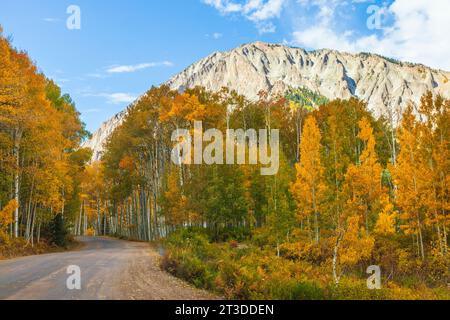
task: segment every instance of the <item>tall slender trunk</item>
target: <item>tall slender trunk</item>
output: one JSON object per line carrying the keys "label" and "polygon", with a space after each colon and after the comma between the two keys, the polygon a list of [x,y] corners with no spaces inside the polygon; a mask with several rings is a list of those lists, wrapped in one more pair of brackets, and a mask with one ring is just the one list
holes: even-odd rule
{"label": "tall slender trunk", "polygon": [[61,217],[64,221],[65,209],[65,198],[63,193],[62,201],[61,216]]}
{"label": "tall slender trunk", "polygon": [[79,213],[79,217],[76,231],[76,235],[80,236],[81,234],[82,217],[83,208],[84,204],[84,200],[81,200],[80,210]]}
{"label": "tall slender trunk", "polygon": [[396,166],[397,158],[396,148],[396,144],[395,129],[393,128],[391,128],[391,132],[392,146],[392,163],[395,167]]}
{"label": "tall slender trunk", "polygon": [[25,235],[27,242],[29,242],[31,236],[30,233],[32,219],[33,201],[34,181],[35,183],[34,177],[33,175],[32,184],[31,182],[30,196],[27,209],[27,219]]}
{"label": "tall slender trunk", "polygon": [[151,215],[150,201],[150,198],[147,194],[146,200],[146,204],[147,218],[148,238],[148,241],[153,240],[152,235]]}
{"label": "tall slender trunk", "polygon": [[31,243],[33,247],[34,245],[34,235],[35,223],[36,217],[37,205],[36,203],[33,207],[32,212],[32,216],[31,233]]}
{"label": "tall slender trunk", "polygon": [[[416,176],[414,171],[413,175],[413,179],[414,193],[416,196],[415,201],[414,201],[416,206],[415,211],[416,209],[416,217],[418,232],[418,244],[419,254],[422,260],[426,259],[425,258],[424,247],[423,242],[422,231],[422,227],[420,219],[419,202],[417,199],[417,189],[418,189],[417,185],[417,181]],[[410,159],[411,163],[415,163],[415,159],[413,154],[414,153],[410,152]]]}
{"label": "tall slender trunk", "polygon": [[97,194],[97,199],[96,203],[97,209],[97,217],[96,222],[97,228],[96,226],[96,231],[98,235],[101,235],[101,222],[100,215],[101,217],[100,208],[100,202],[99,197]]}
{"label": "tall slender trunk", "polygon": [[447,235],[447,231],[445,223],[443,226],[443,230],[444,244],[444,251],[446,255],[448,252],[448,248]]}
{"label": "tall slender trunk", "polygon": [[335,280],[335,285],[338,286],[340,281],[340,275],[338,275],[337,264],[338,259],[339,249],[342,239],[343,235],[340,232],[337,236],[335,245],[333,251],[332,267],[334,282]]}
{"label": "tall slender trunk", "polygon": [[317,242],[318,244],[320,239],[319,230],[319,225],[317,208],[316,199],[316,192],[315,187],[313,187],[312,194],[313,201],[314,219],[315,237],[316,244]]}
{"label": "tall slender trunk", "polygon": [[417,217],[418,227],[418,240],[420,248],[420,254],[422,261],[425,260],[424,246],[423,241],[422,231],[420,219],[421,218]]}
{"label": "tall slender trunk", "polygon": [[17,238],[19,235],[19,208],[20,204],[19,199],[19,179],[20,157],[20,150],[19,135],[18,130],[16,130],[15,137],[14,153],[15,155],[16,165],[14,181],[14,198],[17,204],[17,206],[14,212],[14,236]]}
{"label": "tall slender trunk", "polygon": [[37,234],[37,243],[41,242],[40,241],[41,227],[41,219],[39,219],[38,229]]}

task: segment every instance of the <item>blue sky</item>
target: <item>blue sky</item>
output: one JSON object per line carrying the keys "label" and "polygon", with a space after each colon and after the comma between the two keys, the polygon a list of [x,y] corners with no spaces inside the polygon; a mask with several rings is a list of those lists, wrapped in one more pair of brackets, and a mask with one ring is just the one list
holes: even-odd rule
{"label": "blue sky", "polygon": [[[450,11],[449,0],[392,0],[388,1],[354,0],[130,0],[39,0],[0,0],[0,23],[4,29],[4,34],[13,36],[13,43],[17,48],[26,50],[42,71],[57,82],[75,101],[89,130],[94,131],[102,122],[123,109],[135,98],[154,85],[158,85],[196,61],[215,51],[229,50],[242,44],[258,40],[276,43],[284,43],[309,49],[329,48],[353,52],[370,51],[405,60],[422,63],[450,71],[449,23],[446,14]],[[66,27],[67,9],[71,5],[77,5],[81,11],[81,30],[70,30]],[[372,4],[374,10],[367,11]]]}

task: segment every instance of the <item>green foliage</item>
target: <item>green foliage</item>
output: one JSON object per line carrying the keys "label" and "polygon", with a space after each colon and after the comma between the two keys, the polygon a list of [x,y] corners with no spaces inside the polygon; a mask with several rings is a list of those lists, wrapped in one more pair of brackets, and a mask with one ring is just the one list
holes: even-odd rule
{"label": "green foliage", "polygon": [[[27,252],[26,247],[42,237],[50,240],[54,246],[67,247],[70,232],[88,235],[109,233],[121,238],[151,241],[165,237],[166,254],[161,264],[168,271],[201,287],[216,290],[227,298],[246,299],[392,299],[447,298],[450,260],[448,251],[449,209],[449,169],[450,101],[429,92],[423,96],[419,108],[406,107],[401,125],[397,130],[391,113],[388,119],[374,117],[365,103],[355,98],[332,101],[306,88],[290,88],[284,96],[274,98],[261,91],[259,101],[251,101],[226,88],[214,93],[198,86],[179,93],[164,85],[150,90],[128,109],[123,124],[110,136],[102,162],[89,164],[93,151],[79,148],[81,142],[90,137],[71,97],[63,93],[55,83],[41,74],[26,53],[17,51],[3,35],[0,26],[0,255],[11,256],[12,251]],[[259,165],[175,165],[171,163],[172,131],[184,128],[193,133],[195,121],[202,121],[205,129],[280,129],[281,142],[279,173],[274,176],[261,176]],[[366,288],[364,270],[371,263],[383,268],[383,290],[371,291]],[[385,58],[386,62],[402,64],[394,59]],[[16,239],[9,238],[16,229]],[[371,54],[361,53],[363,59]],[[418,67],[424,77],[424,68]]]}
{"label": "green foliage", "polygon": [[325,97],[304,87],[300,87],[295,89],[294,88],[290,88],[285,95],[286,99],[290,102],[292,102],[297,106],[305,109],[308,111],[313,111],[319,107],[329,102],[329,100]]}
{"label": "green foliage", "polygon": [[86,130],[86,125],[80,119],[80,113],[76,109],[75,104],[70,95],[61,93],[61,89],[57,86],[53,80],[48,79],[46,83],[46,91],[47,99],[52,103],[53,107],[63,114],[64,114],[63,123],[66,130],[65,135],[67,138],[78,143],[79,143],[91,137],[92,136],[90,132]]}
{"label": "green foliage", "polygon": [[[436,232],[433,226],[448,227],[448,222],[442,217],[437,218],[423,212],[426,249],[430,250],[437,236],[440,256],[430,252],[424,261],[418,261],[415,249],[411,250],[411,234],[402,231],[403,217],[398,214],[395,192],[394,169],[390,165],[399,149],[390,124],[383,118],[375,119],[364,102],[356,99],[330,101],[304,88],[291,89],[284,98],[271,99],[262,92],[259,101],[252,102],[225,88],[215,94],[199,87],[180,93],[163,86],[149,90],[130,110],[124,122],[110,138],[100,169],[104,174],[105,193],[101,201],[108,209],[96,209],[97,198],[91,196],[91,225],[97,225],[98,216],[109,216],[113,234],[129,238],[159,240],[159,231],[169,236],[163,266],[172,273],[201,287],[216,290],[227,297],[243,299],[291,299],[352,298],[383,299],[393,297],[418,297],[406,289],[434,286],[442,288],[448,267],[442,233]],[[279,173],[273,177],[260,176],[259,165],[173,165],[170,158],[171,132],[184,127],[193,133],[195,121],[203,121],[203,129],[280,128],[281,145]],[[387,273],[387,291],[370,292],[364,287],[365,269],[370,264],[380,265]],[[433,169],[441,186],[434,186],[435,198],[429,197],[429,208],[444,208],[435,199],[445,202],[446,156],[441,151],[430,163],[439,163],[441,171]],[[428,127],[445,131],[445,112],[437,109],[443,103],[438,101],[433,117],[441,119]],[[434,297],[438,293],[424,289],[424,297]],[[425,154],[444,147],[420,148]],[[412,288],[403,288],[409,278],[414,279]],[[418,243],[417,234],[412,234],[413,247]],[[434,140],[432,129],[424,137]]]}
{"label": "green foliage", "polygon": [[[73,161],[72,154],[82,152],[77,151],[81,142],[89,136],[71,97],[62,93],[60,88],[51,80],[44,76],[25,51],[19,51],[12,46],[10,40],[4,38],[0,33],[0,211],[13,199],[18,206],[14,213],[14,219],[1,228],[8,228],[14,232],[9,233],[16,238],[23,237],[33,246],[35,240],[41,241],[40,226],[52,221],[55,214],[64,214],[67,219],[73,221],[78,210],[71,205],[79,200],[78,190],[80,169],[83,165]],[[85,152],[84,160],[89,153]]]}
{"label": "green foliage", "polygon": [[66,247],[68,243],[68,237],[69,233],[64,222],[64,220],[61,214],[59,214],[54,217],[52,222],[50,225],[51,238],[51,243],[52,243],[60,247]]}
{"label": "green foliage", "polygon": [[[320,300],[324,299],[343,300],[377,300],[406,299],[450,299],[448,292],[441,288],[431,289],[417,283],[417,278],[412,282],[409,288],[404,284],[400,286],[383,278],[383,286],[381,290],[369,290],[364,276],[350,275],[343,278],[338,287],[324,274],[323,267],[317,266],[317,258],[305,263],[304,258],[300,256],[294,260],[289,257],[276,257],[273,250],[255,248],[249,242],[236,245],[225,243],[210,243],[207,236],[203,230],[188,229],[175,232],[165,241],[166,252],[161,263],[162,268],[175,275],[192,283],[197,287],[212,290],[229,299],[244,299],[257,300],[264,299],[287,300]],[[306,248],[300,248],[293,251],[302,250],[307,255],[311,254],[311,250]],[[326,248],[317,249],[327,256]],[[323,266],[328,263],[324,259]]]}
{"label": "green foliage", "polygon": [[255,248],[246,246],[241,247],[229,244],[209,244],[205,235],[191,230],[178,232],[171,235],[166,242],[167,252],[162,261],[162,267],[173,274],[193,283],[198,287],[215,290],[231,299],[297,299],[301,300],[310,299],[324,299],[324,291],[313,281],[297,278],[292,278],[291,274],[297,272],[295,265],[288,261],[282,262],[280,258],[275,257],[268,252],[261,252]]}

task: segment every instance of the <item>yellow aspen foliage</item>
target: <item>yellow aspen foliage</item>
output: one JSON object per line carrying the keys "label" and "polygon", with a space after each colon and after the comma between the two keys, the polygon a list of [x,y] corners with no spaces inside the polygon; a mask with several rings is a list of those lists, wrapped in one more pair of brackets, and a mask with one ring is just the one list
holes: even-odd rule
{"label": "yellow aspen foliage", "polygon": [[419,140],[421,153],[420,154],[424,161],[429,179],[429,184],[424,187],[423,206],[426,213],[424,216],[424,224],[434,229],[441,254],[444,255],[448,253],[448,229],[450,222],[450,218],[448,212],[450,205],[449,199],[450,189],[449,181],[450,163],[450,100],[445,100],[439,96],[435,97],[429,92],[421,98],[421,104],[419,109],[421,116],[424,120],[417,124],[420,133]]}
{"label": "yellow aspen foliage", "polygon": [[7,226],[13,222],[13,213],[18,207],[18,203],[13,199],[1,210],[0,211],[0,231],[4,230]]}
{"label": "yellow aspen foliage", "polygon": [[96,235],[96,232],[94,228],[89,228],[86,230],[86,234],[85,235],[89,237],[92,237]]}
{"label": "yellow aspen foliage", "polygon": [[168,191],[165,192],[164,196],[165,200],[164,207],[167,214],[167,223],[172,226],[177,226],[181,225],[188,220],[187,203],[187,198],[182,193],[179,183],[179,174],[175,168],[171,173],[168,178]]}
{"label": "yellow aspen foliage", "polygon": [[186,121],[200,121],[204,119],[206,115],[206,110],[205,106],[200,103],[198,97],[187,93],[185,93],[176,96],[170,104],[170,108],[161,108],[160,119],[163,122],[171,122],[176,125],[180,125]]}
{"label": "yellow aspen foliage", "polygon": [[296,164],[296,172],[297,170],[296,180],[291,186],[291,192],[297,204],[297,213],[300,220],[308,219],[306,220],[314,219],[314,230],[316,243],[319,241],[319,215],[321,204],[325,195],[325,185],[323,180],[324,168],[321,163],[321,136],[319,128],[314,117],[310,116],[306,120],[303,133],[303,138],[300,145],[300,163]]}
{"label": "yellow aspen foliage", "polygon": [[127,155],[126,156],[122,158],[122,159],[119,163],[119,168],[123,170],[127,170],[131,172],[132,172],[135,166],[133,158]]}
{"label": "yellow aspen foliage", "polygon": [[388,236],[396,233],[395,223],[396,224],[397,213],[394,209],[394,205],[390,202],[388,197],[384,195],[382,202],[383,209],[379,216],[375,226],[374,232],[379,235]]}
{"label": "yellow aspen foliage", "polygon": [[353,216],[348,218],[347,223],[347,229],[345,235],[343,236],[340,251],[339,259],[341,267],[345,266],[349,267],[356,264],[362,260],[367,259],[371,256],[375,241],[373,237],[367,235],[364,229],[365,228],[361,228],[359,222],[360,218],[357,216]]}
{"label": "yellow aspen foliage", "polygon": [[400,210],[401,229],[407,234],[412,234],[416,236],[418,240],[417,242],[418,252],[422,259],[425,259],[423,232],[425,222],[425,204],[430,192],[430,181],[431,177],[427,161],[423,156],[423,150],[420,143],[421,131],[414,114],[411,105],[404,114],[401,128],[398,135],[401,147],[400,153],[396,165],[390,165],[390,170],[392,173],[395,188],[395,201]]}
{"label": "yellow aspen foliage", "polygon": [[369,231],[370,221],[379,205],[379,201],[382,194],[382,186],[381,182],[382,172],[382,168],[379,163],[375,148],[375,140],[372,127],[367,119],[363,118],[359,123],[360,132],[358,138],[364,143],[365,147],[359,159],[359,164],[354,164],[350,165],[346,174],[346,190],[350,198],[349,203],[352,203],[352,207],[356,209],[364,220],[366,231]]}
{"label": "yellow aspen foliage", "polygon": [[[81,185],[82,190],[84,194],[87,194],[94,198],[100,198],[101,193],[103,192],[104,186],[104,175],[102,166],[102,162],[94,162],[94,163],[86,167]],[[97,200],[99,199],[94,199]]]}

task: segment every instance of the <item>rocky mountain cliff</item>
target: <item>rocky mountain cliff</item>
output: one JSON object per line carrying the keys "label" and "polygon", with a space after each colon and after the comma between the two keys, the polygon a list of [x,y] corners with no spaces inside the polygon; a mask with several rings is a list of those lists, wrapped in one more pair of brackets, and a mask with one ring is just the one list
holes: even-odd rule
{"label": "rocky mountain cliff", "polygon": [[[261,89],[272,95],[281,94],[290,87],[305,87],[330,99],[340,98],[345,99],[355,96],[367,102],[370,110],[377,116],[384,115],[396,117],[404,106],[410,102],[418,103],[422,95],[429,90],[450,98],[450,72],[432,69],[423,65],[402,62],[369,53],[351,54],[327,49],[309,52],[299,48],[258,42],[247,44],[227,52],[216,52],[192,65],[165,83],[173,89],[181,91],[186,88],[202,86],[214,92],[224,87],[232,89],[252,100],[257,98]],[[104,143],[109,135],[121,122],[126,113],[124,112],[105,122],[102,126],[84,146],[94,149],[94,160],[101,158]]]}
{"label": "rocky mountain cliff", "polygon": [[104,146],[108,139],[116,128],[120,126],[125,118],[127,114],[128,109],[126,109],[102,124],[98,130],[94,132],[91,138],[83,143],[81,147],[84,148],[89,148],[93,150],[92,161],[96,161],[100,160],[104,151]]}

